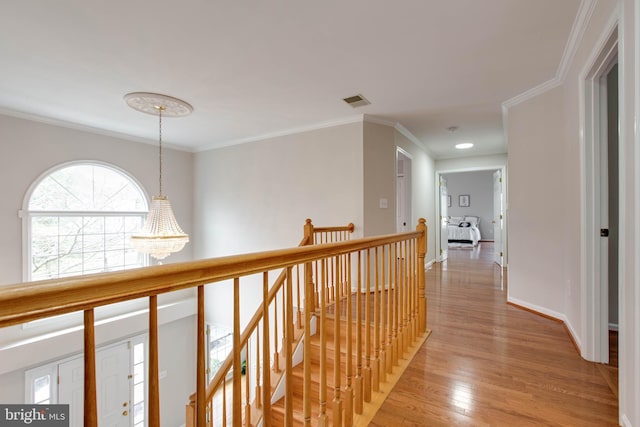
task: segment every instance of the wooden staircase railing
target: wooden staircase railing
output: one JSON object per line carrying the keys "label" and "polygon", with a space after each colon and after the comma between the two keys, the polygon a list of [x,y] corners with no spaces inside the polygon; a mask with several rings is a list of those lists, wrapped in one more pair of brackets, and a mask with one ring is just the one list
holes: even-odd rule
{"label": "wooden staircase railing", "polygon": [[[346,241],[354,226],[315,228],[308,219],[301,246],[314,245],[324,251],[319,256],[285,267],[273,284],[269,284],[268,274],[263,272],[263,302],[243,332],[234,330],[234,347],[207,388],[203,403],[198,403],[198,391],[192,395],[187,406],[187,426],[276,425],[312,424],[312,417],[317,419],[316,425],[353,425],[356,414],[362,414],[365,403],[370,401],[409,346],[426,327],[426,302],[424,298],[424,257],[426,253],[426,223],[421,219],[416,232],[360,240],[357,247]],[[312,347],[320,354],[319,375],[312,376]],[[296,367],[303,374],[294,374],[294,350],[299,349],[302,340],[302,364]],[[198,409],[202,404],[207,408],[203,425],[198,422]],[[245,355],[245,375],[238,371],[241,353]],[[329,382],[333,391],[333,402],[326,402]],[[296,376],[303,375],[301,388]],[[332,331],[327,330],[329,319],[332,323]],[[231,389],[232,398],[227,397],[227,388]],[[334,348],[328,349],[327,339]],[[314,395],[312,387],[318,390]]]}
{"label": "wooden staircase railing", "polygon": [[[268,272],[263,272],[263,304],[258,308],[241,334],[238,341],[233,343],[233,350],[223,362],[207,387],[204,402],[207,409],[206,425],[227,425],[227,420],[249,420],[254,425],[261,419],[263,413],[270,413],[272,394],[285,373],[290,371],[292,351],[301,341],[303,326],[309,324],[309,319],[302,320],[301,299],[303,295],[314,296],[315,291],[308,293],[300,288],[310,281],[306,276],[311,270],[304,270],[305,277],[301,281],[301,265],[297,264],[286,268],[280,273],[274,283],[270,285]],[[332,227],[314,227],[308,218],[304,228],[304,236],[299,246],[311,245],[315,242],[330,243],[348,241],[355,225]],[[242,417],[238,418],[237,413],[228,410],[230,399],[227,398],[227,380],[231,373],[238,372],[239,355],[245,353],[244,390],[236,386],[239,377],[233,376],[232,401],[242,401]],[[187,426],[195,425],[197,402],[197,393],[193,393],[187,406]],[[234,313],[239,312],[239,306],[234,306]],[[253,389],[253,401],[248,400]],[[233,412],[233,417],[226,416],[229,412]],[[265,365],[273,368],[264,370]],[[314,303],[304,301],[305,305]],[[293,319],[292,323],[284,319]],[[236,325],[234,321],[234,337]],[[295,318],[293,313],[295,306]]]}
{"label": "wooden staircase railing", "polygon": [[[157,317],[157,295],[189,288],[197,288],[197,308],[196,391],[188,421],[189,425],[205,426],[214,424],[213,406],[207,403],[208,398],[216,396],[215,383],[221,383],[222,373],[206,386],[205,357],[204,286],[227,280],[234,281],[234,318],[231,395],[231,411],[222,406],[221,425],[250,425],[261,419],[264,426],[271,425],[271,418],[277,411],[271,405],[276,377],[270,374],[284,369],[284,417],[286,426],[294,423],[293,357],[298,334],[304,337],[304,425],[311,425],[313,405],[319,404],[318,425],[329,425],[328,413],[333,412],[333,425],[350,425],[351,412],[361,413],[363,401],[368,401],[373,387],[381,380],[381,367],[389,372],[415,334],[426,331],[426,303],[424,289],[424,261],[426,245],[426,223],[421,219],[415,232],[344,241],[342,233],[353,231],[348,226],[338,230],[314,228],[309,220],[305,226],[305,245],[295,248],[150,267],[140,269],[9,285],[0,288],[0,328],[76,311],[84,311],[85,426],[97,426],[94,312],[96,307],[144,297],[149,297],[149,369],[148,426],[160,426],[159,407]],[[326,403],[326,389],[320,388],[321,397],[314,403],[309,400],[312,395],[311,373],[312,317],[319,323],[321,341],[327,341],[327,323],[332,316],[340,324],[343,304],[346,308],[346,318],[355,321],[346,328],[349,336],[355,328],[356,355],[347,356],[346,373],[342,372],[340,360],[345,357],[340,346],[342,327],[334,325],[334,399],[330,409]],[[255,274],[263,276],[263,296],[262,315],[257,313],[241,333],[239,315],[240,279]],[[245,366],[247,374],[243,380],[240,354],[243,344],[248,353],[261,356]],[[269,275],[279,271],[278,280],[269,287]],[[327,384],[326,360],[319,378]],[[353,289],[355,293],[356,314],[351,314]],[[218,387],[224,399],[228,387]],[[346,338],[347,353],[352,353],[353,349]],[[328,349],[325,345],[322,357],[326,358]],[[344,376],[345,388],[340,387]],[[249,339],[255,331],[255,340]]]}

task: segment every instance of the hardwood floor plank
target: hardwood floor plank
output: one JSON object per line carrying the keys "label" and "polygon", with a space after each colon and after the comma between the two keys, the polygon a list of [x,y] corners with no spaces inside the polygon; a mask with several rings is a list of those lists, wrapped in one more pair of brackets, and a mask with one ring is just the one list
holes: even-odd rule
{"label": "hardwood floor plank", "polygon": [[576,351],[562,323],[506,304],[507,283],[500,267],[493,263],[492,243],[482,242],[477,249],[458,249],[449,251],[449,261],[436,265],[427,272],[428,324],[433,334],[420,349],[371,422],[370,426],[493,426],[500,425],[523,426],[618,426],[618,400],[611,384],[617,384],[617,369],[583,360]]}

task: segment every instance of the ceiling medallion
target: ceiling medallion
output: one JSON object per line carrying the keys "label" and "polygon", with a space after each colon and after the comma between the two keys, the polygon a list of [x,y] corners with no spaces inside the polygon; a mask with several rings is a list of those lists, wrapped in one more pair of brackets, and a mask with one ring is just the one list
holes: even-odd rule
{"label": "ceiling medallion", "polygon": [[125,102],[132,108],[141,112],[153,115],[158,115],[161,109],[163,117],[180,117],[188,115],[193,111],[193,107],[185,101],[169,96],[155,93],[145,92],[133,92],[124,96]]}

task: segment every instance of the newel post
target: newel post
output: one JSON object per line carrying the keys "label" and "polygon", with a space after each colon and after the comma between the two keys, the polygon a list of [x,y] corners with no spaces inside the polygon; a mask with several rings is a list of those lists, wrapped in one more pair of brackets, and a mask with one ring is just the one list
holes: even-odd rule
{"label": "newel post", "polygon": [[[308,303],[308,305],[311,311],[314,311],[316,306],[314,287],[313,280],[313,271],[311,263],[305,264],[305,311]],[[304,229],[305,246],[308,245],[315,245],[314,236],[314,227],[311,219],[307,218],[305,222]],[[305,322],[305,329],[307,325]]]}
{"label": "newel post", "polygon": [[314,227],[311,219],[307,218],[304,227],[304,237],[306,238],[306,242],[305,245],[313,245],[314,243]]}
{"label": "newel post", "polygon": [[417,266],[418,282],[418,301],[419,331],[422,333],[426,331],[426,323],[427,309],[425,289],[426,282],[425,279],[425,258],[427,250],[427,227],[425,218],[420,218],[416,230],[422,234],[418,239],[418,262]]}

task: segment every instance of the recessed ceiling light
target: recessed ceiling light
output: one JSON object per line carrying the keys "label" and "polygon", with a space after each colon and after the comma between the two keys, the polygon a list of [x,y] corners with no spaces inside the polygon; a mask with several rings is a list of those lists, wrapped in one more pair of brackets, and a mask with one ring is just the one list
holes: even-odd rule
{"label": "recessed ceiling light", "polygon": [[462,143],[455,145],[455,148],[458,149],[468,149],[473,147],[475,145],[472,143]]}

